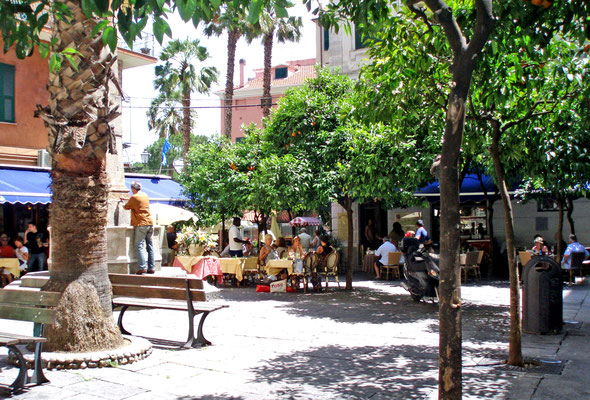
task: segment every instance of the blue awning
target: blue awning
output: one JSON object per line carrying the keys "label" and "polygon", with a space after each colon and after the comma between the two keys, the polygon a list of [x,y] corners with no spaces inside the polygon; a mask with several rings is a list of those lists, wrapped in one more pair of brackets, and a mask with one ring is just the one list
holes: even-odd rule
{"label": "blue awning", "polygon": [[[43,168],[12,166],[0,166],[0,204],[51,204],[51,194],[50,187],[51,181],[49,169]],[[129,188],[132,181],[136,180],[140,182],[143,190],[153,203],[177,204],[189,200],[182,194],[183,186],[174,181],[170,178],[161,176],[153,177],[137,174],[126,174],[125,181],[127,187]]]}
{"label": "blue awning", "polygon": [[137,181],[141,184],[142,188],[141,190],[149,197],[151,203],[155,203],[174,204],[182,202],[186,202],[188,198],[182,194],[183,186],[169,178],[161,177],[149,177],[144,175],[126,174],[125,181],[127,187],[130,188],[133,181]]}
{"label": "blue awning", "polygon": [[47,204],[51,203],[51,197],[50,186],[51,180],[49,170],[44,169],[0,167],[0,204],[13,204],[17,203],[22,204]]}
{"label": "blue awning", "polygon": [[[481,176],[481,183],[477,174],[468,174],[465,177],[461,185],[460,194],[460,201],[463,202],[471,201],[478,202],[485,201],[484,187],[490,197],[494,198],[497,190],[492,177],[484,175]],[[424,197],[431,202],[438,202],[440,199],[440,193],[439,182],[436,181],[417,191],[415,194],[418,197]]]}

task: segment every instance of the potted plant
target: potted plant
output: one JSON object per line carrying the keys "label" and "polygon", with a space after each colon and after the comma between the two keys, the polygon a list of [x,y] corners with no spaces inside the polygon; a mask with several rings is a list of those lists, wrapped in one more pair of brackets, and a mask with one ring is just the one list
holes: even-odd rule
{"label": "potted plant", "polygon": [[181,254],[195,256],[202,255],[204,251],[205,251],[216,246],[216,242],[213,235],[191,226],[183,227],[177,238],[177,242],[179,246]]}

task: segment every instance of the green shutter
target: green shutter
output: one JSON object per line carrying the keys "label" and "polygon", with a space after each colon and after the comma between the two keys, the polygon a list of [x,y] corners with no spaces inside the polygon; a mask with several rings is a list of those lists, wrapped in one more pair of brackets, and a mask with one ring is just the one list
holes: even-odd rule
{"label": "green shutter", "polygon": [[15,66],[0,63],[0,122],[15,122]]}

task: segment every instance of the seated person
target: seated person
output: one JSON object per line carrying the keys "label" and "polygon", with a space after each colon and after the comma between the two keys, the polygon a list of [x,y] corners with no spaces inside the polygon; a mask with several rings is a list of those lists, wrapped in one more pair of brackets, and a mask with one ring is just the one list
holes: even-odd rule
{"label": "seated person", "polygon": [[246,238],[245,236],[243,246],[242,244],[243,250],[243,256],[246,257],[255,256],[257,255],[257,251],[247,236]]}
{"label": "seated person", "polygon": [[15,256],[15,251],[13,247],[9,245],[9,239],[10,239],[6,234],[2,234],[1,236],[0,234],[0,257],[3,258],[14,258]]}
{"label": "seated person", "polygon": [[569,243],[564,254],[564,256],[561,263],[563,268],[569,270],[571,267],[571,259],[570,255],[574,252],[582,252],[585,254],[584,259],[588,259],[590,256],[589,252],[585,248],[584,246],[580,244],[577,240],[577,236],[574,234],[569,234]]}
{"label": "seated person", "polygon": [[319,246],[317,251],[315,252],[317,253],[319,257],[319,261],[318,266],[322,267],[321,268],[321,269],[325,269],[325,261],[327,257],[334,249],[328,244],[329,242],[329,235],[325,235],[320,238],[320,246]]}
{"label": "seated person", "polygon": [[[389,259],[389,253],[398,251],[397,247],[392,243],[390,237],[383,237],[383,244],[376,250],[375,255],[380,257],[380,260],[375,261],[374,266],[375,274],[377,279],[381,279],[380,272],[380,268],[385,265],[388,265]],[[400,258],[400,263],[403,263],[403,254],[401,260]]]}
{"label": "seated person", "polygon": [[171,250],[168,256],[168,265],[172,265],[176,256],[178,248],[177,238],[177,234],[175,229],[173,225],[168,225],[166,229],[167,231],[166,235],[168,248]]}
{"label": "seated person", "polygon": [[271,234],[265,234],[265,242],[263,247],[261,247],[260,251],[258,256],[259,264],[263,266],[267,264],[267,262],[273,259],[277,259],[278,255],[275,249],[272,247],[273,237]]}
{"label": "seated person", "polygon": [[548,247],[544,244],[544,242],[543,238],[539,235],[534,239],[534,245],[532,249],[531,250],[534,254],[539,255],[548,255],[549,253]]}
{"label": "seated person", "polygon": [[293,245],[288,248],[288,252],[291,256],[292,253],[295,258],[302,258],[304,257],[306,253],[301,243],[301,239],[297,236],[293,238]]}
{"label": "seated person", "polygon": [[284,237],[279,237],[276,241],[276,250],[279,258],[287,258],[288,253],[287,252],[287,246]]}

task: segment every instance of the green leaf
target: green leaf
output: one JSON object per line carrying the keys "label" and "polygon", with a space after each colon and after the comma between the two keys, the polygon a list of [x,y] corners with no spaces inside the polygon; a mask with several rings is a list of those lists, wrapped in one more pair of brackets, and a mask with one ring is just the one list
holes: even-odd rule
{"label": "green leaf", "polygon": [[75,58],[71,55],[67,54],[64,54],[65,57],[69,62],[73,68],[77,71],[78,71],[78,63]]}
{"label": "green leaf", "polygon": [[93,1],[91,0],[82,0],[81,4],[82,8],[83,11],[87,18],[91,19],[93,14],[96,10],[96,7]]}
{"label": "green leaf", "polygon": [[62,53],[66,54],[70,54],[70,55],[74,54],[79,55],[83,55],[80,52],[73,48],[67,48],[63,50]]}
{"label": "green leaf", "polygon": [[93,37],[97,35],[100,32],[107,26],[108,26],[109,21],[107,20],[103,20],[101,21],[95,25],[92,31],[92,35]]}
{"label": "green leaf", "polygon": [[288,18],[289,16],[287,9],[283,7],[279,6],[275,6],[275,11],[277,19],[278,18]]}
{"label": "green leaf", "polygon": [[108,45],[112,53],[116,51],[117,43],[117,37],[116,30],[111,26],[109,26],[104,29],[102,37],[103,44]]}
{"label": "green leaf", "polygon": [[61,65],[61,57],[59,54],[53,53],[55,54],[52,54],[49,60],[49,67],[51,72],[55,72],[60,69]]}
{"label": "green leaf", "polygon": [[179,14],[181,18],[184,22],[188,22],[192,17],[196,9],[196,0],[176,0],[176,4]]}
{"label": "green leaf", "polygon": [[39,52],[42,58],[46,58],[48,56],[49,52],[49,47],[48,43],[44,42],[40,42],[39,45]]}
{"label": "green leaf", "polygon": [[253,0],[250,4],[248,18],[247,18],[249,23],[254,24],[257,22],[262,10],[263,4],[263,0]]}

